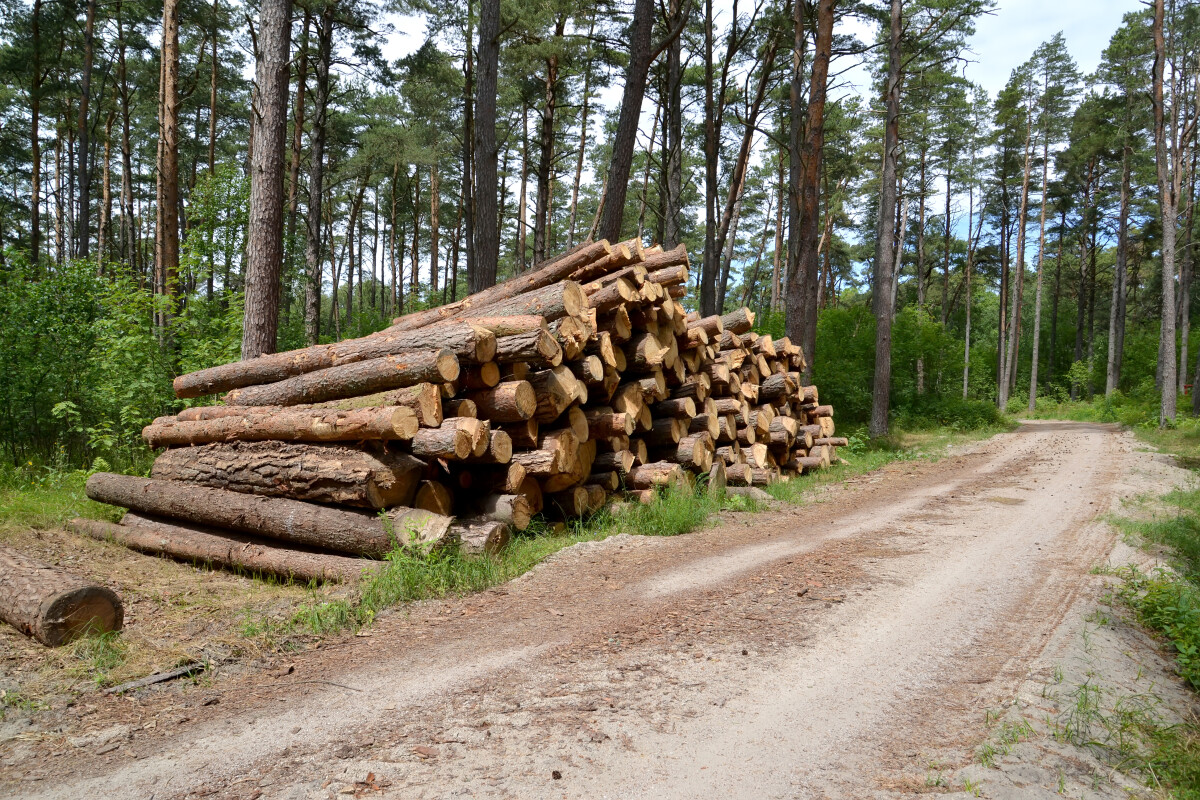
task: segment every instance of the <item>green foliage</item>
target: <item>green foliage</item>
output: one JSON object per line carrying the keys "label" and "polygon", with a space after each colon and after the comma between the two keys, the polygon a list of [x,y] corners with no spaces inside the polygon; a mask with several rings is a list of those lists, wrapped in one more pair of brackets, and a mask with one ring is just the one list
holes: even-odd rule
{"label": "green foliage", "polygon": [[1172,646],[1180,673],[1193,688],[1200,689],[1200,589],[1193,583],[1161,568],[1148,576],[1132,566],[1121,571],[1124,582],[1119,595],[1136,611],[1139,620],[1149,628],[1162,634]]}

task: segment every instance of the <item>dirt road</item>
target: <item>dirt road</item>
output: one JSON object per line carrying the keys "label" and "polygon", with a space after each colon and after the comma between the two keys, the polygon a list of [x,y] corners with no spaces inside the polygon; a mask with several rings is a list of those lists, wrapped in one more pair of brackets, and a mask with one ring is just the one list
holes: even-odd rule
{"label": "dirt road", "polygon": [[895,796],[918,790],[931,762],[964,764],[986,735],[984,712],[1010,700],[1063,627],[1079,623],[1102,581],[1088,571],[1109,556],[1116,537],[1099,519],[1122,496],[1167,488],[1177,476],[1113,427],[1039,422],[934,462],[900,462],[827,492],[818,503],[764,513],[729,515],[712,530],[671,539],[623,536],[567,550],[514,583],[465,599],[423,604],[382,621],[368,632],[295,657],[293,670],[103,702],[59,731],[45,731],[0,746],[0,794],[50,798],[190,796],[293,798],[348,796],[636,798],[781,798]]}

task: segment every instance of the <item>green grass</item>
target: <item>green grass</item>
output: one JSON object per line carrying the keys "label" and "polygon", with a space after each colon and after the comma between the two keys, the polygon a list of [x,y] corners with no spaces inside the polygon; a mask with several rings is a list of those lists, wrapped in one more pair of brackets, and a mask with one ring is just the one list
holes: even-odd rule
{"label": "green grass", "polygon": [[121,512],[114,507],[94,502],[87,498],[84,489],[88,473],[79,470],[63,471],[42,467],[30,463],[18,467],[0,466],[0,531],[9,528],[24,528],[47,529],[61,526],[70,519],[79,516],[112,521],[118,520]]}

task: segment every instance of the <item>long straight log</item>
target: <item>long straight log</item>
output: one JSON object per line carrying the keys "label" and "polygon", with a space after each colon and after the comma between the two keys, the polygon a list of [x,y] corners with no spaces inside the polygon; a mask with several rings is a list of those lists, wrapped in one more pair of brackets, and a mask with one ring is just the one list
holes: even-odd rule
{"label": "long straight log", "polygon": [[312,403],[399,388],[423,382],[445,383],[457,380],[460,370],[459,360],[449,349],[380,358],[333,367],[270,384],[236,389],[228,393],[225,398],[226,404],[243,406],[274,405],[292,406],[301,403]]}
{"label": "long straight log", "polygon": [[297,411],[286,409],[275,412],[247,414],[195,421],[182,421],[152,424],[142,430],[143,438],[151,448],[238,441],[249,442],[273,440],[295,442],[329,442],[374,440],[409,440],[419,431],[419,423],[414,412],[407,407],[362,408],[354,411]]}
{"label": "long straight log", "polygon": [[76,576],[7,547],[0,546],[0,618],[25,634],[48,646],[59,646],[87,633],[104,633],[121,629],[123,621],[123,606],[120,597],[110,589]]}
{"label": "long straight log", "polygon": [[129,511],[120,525],[81,518],[73,520],[67,526],[77,533],[113,542],[145,554],[167,556],[178,560],[238,570],[246,570],[304,582],[314,581],[353,582],[359,579],[365,570],[378,564],[368,560],[295,547],[288,547],[239,533],[191,523],[163,520]]}
{"label": "long straight log", "polygon": [[388,329],[366,337],[262,356],[181,375],[173,381],[176,396],[182,398],[202,396],[244,387],[278,382],[297,376],[338,366],[410,352],[448,350],[464,363],[482,363],[492,359],[497,347],[496,336],[490,330],[467,323],[439,327],[436,331],[414,331],[400,332]]}
{"label": "long straight log", "polygon": [[109,473],[95,473],[87,480],[86,493],[92,500],[125,507],[146,514],[234,530],[302,545],[381,558],[397,546],[441,547],[449,543],[450,519],[407,508],[397,508],[386,512],[387,525],[372,513],[321,506],[295,500],[248,495],[232,491]]}
{"label": "long straight log", "polygon": [[479,313],[488,305],[562,281],[579,268],[608,255],[612,248],[606,240],[582,244],[564,254],[537,266],[531,271],[451,304],[399,317],[393,323],[393,327],[402,330],[413,330],[457,317],[472,314],[479,316],[496,316],[492,314]]}
{"label": "long straight log", "polygon": [[430,383],[420,383],[408,387],[356,397],[311,404],[288,406],[199,406],[182,410],[177,416],[177,421],[198,421],[251,414],[278,413],[285,408],[297,411],[329,410],[342,411],[351,411],[364,408],[403,406],[413,410],[421,427],[435,427],[441,424],[443,413],[441,394],[437,385]]}
{"label": "long straight log", "polygon": [[356,448],[337,445],[306,444],[302,445],[271,441],[248,443],[222,443],[167,450],[155,460],[150,477],[159,480],[170,480],[251,494],[371,508],[409,505],[426,466],[421,460],[402,452],[369,452]]}

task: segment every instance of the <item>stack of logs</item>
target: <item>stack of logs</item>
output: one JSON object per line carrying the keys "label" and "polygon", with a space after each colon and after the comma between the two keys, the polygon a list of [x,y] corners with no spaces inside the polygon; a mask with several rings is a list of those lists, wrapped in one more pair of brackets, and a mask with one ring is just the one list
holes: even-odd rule
{"label": "stack of logs", "polygon": [[142,433],[159,454],[149,478],[95,474],[86,485],[90,498],[130,509],[120,525],[76,520],[75,529],[149,552],[307,579],[353,579],[364,569],[361,557],[380,558],[398,546],[458,546],[468,553],[495,552],[540,513],[553,520],[577,517],[602,509],[614,494],[648,502],[660,487],[706,475],[709,486],[761,485],[829,465],[843,439],[833,438],[832,407],[819,404],[816,386],[802,386],[803,354],[796,344],[751,332],[754,315],[747,309],[700,319],[680,304],[688,285],[688,257],[682,246],[670,251],[631,242],[588,242],[528,272],[457,302],[399,317],[389,328],[366,337],[266,356],[182,375],[173,384],[178,398],[194,398],[225,392],[223,404],[193,407],[153,422]]}

